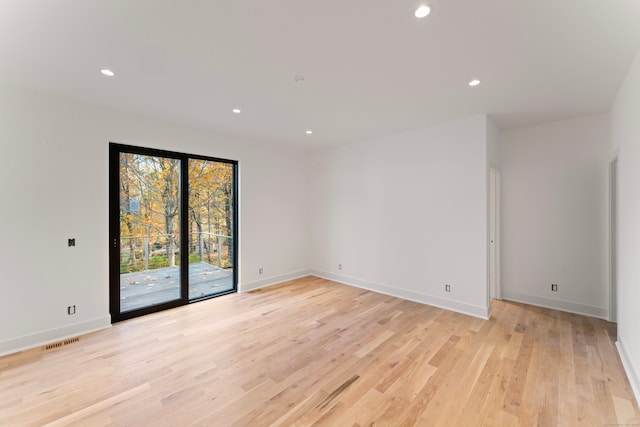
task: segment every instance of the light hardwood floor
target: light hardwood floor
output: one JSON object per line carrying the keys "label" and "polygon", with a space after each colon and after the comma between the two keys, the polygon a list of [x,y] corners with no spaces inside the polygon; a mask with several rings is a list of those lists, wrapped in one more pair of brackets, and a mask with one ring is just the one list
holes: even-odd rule
{"label": "light hardwood floor", "polygon": [[332,426],[473,426],[478,425],[609,426],[640,423],[640,415],[613,343],[615,326],[602,320],[509,302],[493,301],[493,320],[487,321],[315,278],[309,277],[249,293],[235,294],[116,324],[113,328],[81,337],[78,342],[51,350],[38,349],[0,358],[0,426],[97,426],[104,425],[127,426],[327,425]]}

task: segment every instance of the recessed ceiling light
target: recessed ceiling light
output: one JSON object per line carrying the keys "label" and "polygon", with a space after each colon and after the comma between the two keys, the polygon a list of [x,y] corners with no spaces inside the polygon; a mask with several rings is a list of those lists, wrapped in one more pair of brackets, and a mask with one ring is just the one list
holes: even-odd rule
{"label": "recessed ceiling light", "polygon": [[306,132],[305,133],[309,135],[313,133],[311,130],[306,130]]}
{"label": "recessed ceiling light", "polygon": [[115,75],[115,74],[112,70],[108,69],[101,69],[100,72],[104,75],[110,77],[116,76]]}
{"label": "recessed ceiling light", "polygon": [[240,114],[241,112],[241,110],[237,108],[235,108],[231,111],[236,114]]}
{"label": "recessed ceiling light", "polygon": [[429,15],[431,11],[430,7],[426,5],[422,5],[418,7],[415,12],[415,16],[418,18],[423,18]]}
{"label": "recessed ceiling light", "polygon": [[468,83],[470,87],[471,86],[476,86],[480,84],[480,81],[476,79],[475,79],[473,80],[472,80]]}

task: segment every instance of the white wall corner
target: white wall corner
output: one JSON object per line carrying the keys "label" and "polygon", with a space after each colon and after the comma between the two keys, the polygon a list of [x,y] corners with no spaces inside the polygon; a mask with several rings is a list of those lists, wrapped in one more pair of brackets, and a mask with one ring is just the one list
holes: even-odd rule
{"label": "white wall corner", "polygon": [[604,307],[591,306],[558,299],[552,299],[535,295],[528,294],[511,291],[507,289],[502,289],[502,298],[506,300],[547,308],[594,317],[607,320],[609,315],[608,308]]}
{"label": "white wall corner", "polygon": [[299,270],[293,272],[272,276],[266,278],[251,282],[244,283],[240,283],[238,287],[238,292],[247,292],[281,283],[286,281],[293,280],[308,276],[312,274],[310,270]]}
{"label": "white wall corner", "polygon": [[110,315],[57,328],[47,330],[33,334],[7,340],[0,342],[0,356],[15,353],[26,350],[71,338],[76,337],[101,330],[111,328],[111,320]]}
{"label": "white wall corner", "polygon": [[637,402],[640,402],[640,377],[632,362],[631,358],[628,355],[620,336],[616,342],[616,346],[625,371],[628,379],[630,383]]}
{"label": "white wall corner", "polygon": [[321,278],[383,294],[444,309],[479,318],[484,320],[488,320],[490,316],[489,306],[483,307],[470,304],[450,299],[438,297],[418,292],[401,289],[394,287],[351,277],[318,270],[310,270],[310,274]]}

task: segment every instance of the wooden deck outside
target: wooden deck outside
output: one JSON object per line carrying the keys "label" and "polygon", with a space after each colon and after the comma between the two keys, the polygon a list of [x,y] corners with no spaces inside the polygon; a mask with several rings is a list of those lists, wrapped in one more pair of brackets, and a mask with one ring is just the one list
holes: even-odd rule
{"label": "wooden deck outside", "polygon": [[[121,274],[120,279],[121,311],[125,312],[174,300],[179,298],[179,290],[180,284],[179,277],[180,267],[168,267],[152,270]],[[228,291],[233,288],[233,271],[229,269],[222,269],[205,262],[189,263],[189,298],[192,299]]]}

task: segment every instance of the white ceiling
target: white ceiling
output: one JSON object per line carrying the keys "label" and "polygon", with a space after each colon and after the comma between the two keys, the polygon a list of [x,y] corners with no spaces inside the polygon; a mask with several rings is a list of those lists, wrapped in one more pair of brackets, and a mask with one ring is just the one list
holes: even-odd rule
{"label": "white ceiling", "polygon": [[[412,15],[420,0],[0,0],[0,78],[85,102],[210,129],[229,134],[310,148],[339,144],[416,128],[474,114],[489,113],[501,129],[607,111],[640,44],[640,0],[428,0],[433,13],[421,21]],[[112,79],[100,75],[99,68],[109,68],[118,73]],[[475,77],[483,82],[473,89],[466,84]],[[237,107],[244,111],[237,116],[230,110]],[[296,82],[294,76],[303,74],[305,81]]]}

